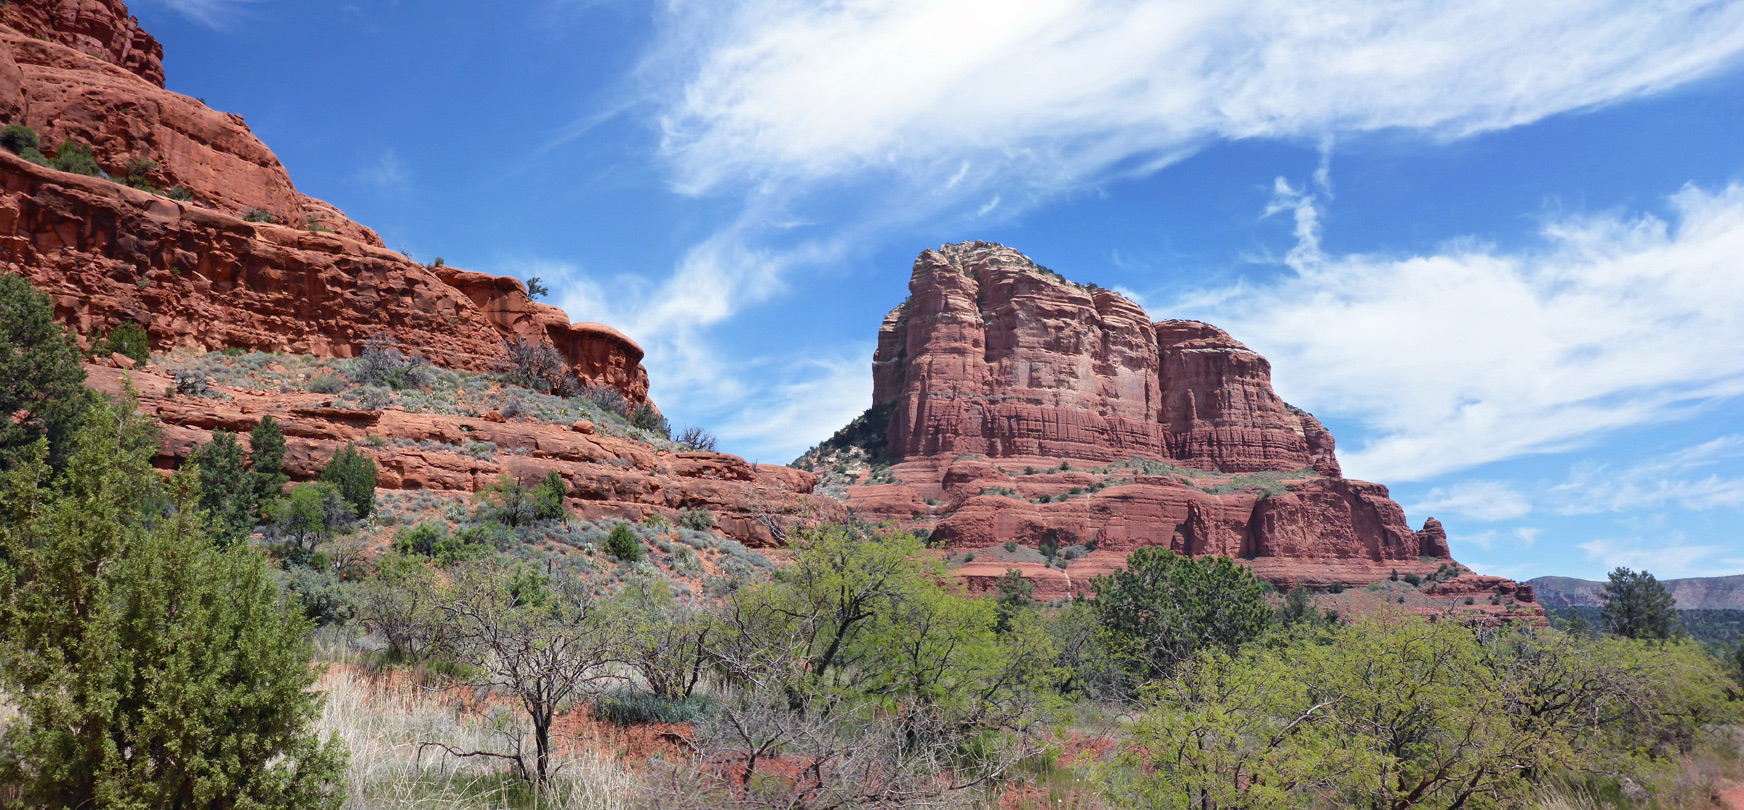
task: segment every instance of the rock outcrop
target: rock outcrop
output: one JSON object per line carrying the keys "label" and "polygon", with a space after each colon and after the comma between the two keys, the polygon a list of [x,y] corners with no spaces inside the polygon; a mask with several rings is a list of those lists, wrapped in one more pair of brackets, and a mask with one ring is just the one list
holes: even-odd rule
{"label": "rock outcrop", "polygon": [[[352,442],[379,464],[381,490],[426,490],[452,496],[474,494],[506,475],[528,482],[558,471],[569,489],[568,507],[583,520],[617,519],[638,522],[658,514],[676,523],[687,509],[709,509],[717,529],[750,547],[778,546],[778,533],[796,524],[844,519],[845,511],[838,501],[811,495],[817,479],[810,473],[780,466],[754,464],[720,453],[665,451],[631,439],[600,434],[590,424],[560,425],[490,413],[476,417],[407,412],[399,409],[366,410],[336,406],[331,395],[211,386],[207,396],[176,396],[174,380],[160,368],[121,369],[95,363],[87,367],[89,387],[117,397],[131,384],[141,411],[155,415],[161,425],[159,466],[178,468],[194,448],[211,440],[216,429],[245,435],[269,415],[279,422],[286,437],[285,471],[295,480],[315,479],[342,446]],[[463,451],[466,446],[493,448],[486,458]]]}
{"label": "rock outcrop", "polygon": [[[984,584],[1014,567],[1035,581],[1043,597],[1080,594],[1092,577],[1119,568],[1126,554],[1142,546],[1165,546],[1183,554],[1233,556],[1276,584],[1338,589],[1407,574],[1438,579],[1454,576],[1445,531],[1433,517],[1415,532],[1383,485],[1342,478],[1332,435],[1312,415],[1286,404],[1272,389],[1268,361],[1213,325],[1183,320],[1152,321],[1141,308],[1113,291],[1074,283],[1005,246],[975,241],[923,252],[914,264],[909,297],[884,319],[873,361],[873,406],[854,424],[795,463],[823,474],[826,486],[859,514],[927,531],[933,544],[968,560],[956,572],[971,584]],[[1488,590],[1530,604],[1531,589],[1509,583]]]}
{"label": "rock outcrop", "polygon": [[373,231],[350,221],[337,208],[297,192],[280,160],[252,133],[240,115],[212,110],[201,101],[164,89],[161,46],[139,27],[120,0],[16,0],[0,8],[0,118],[35,128],[48,153],[68,139],[90,146],[100,166],[112,177],[123,178],[152,163],[142,179],[159,188],[184,188],[192,200],[211,209],[240,216],[256,209],[268,212],[279,222],[302,228],[312,225],[376,247],[383,243]]}

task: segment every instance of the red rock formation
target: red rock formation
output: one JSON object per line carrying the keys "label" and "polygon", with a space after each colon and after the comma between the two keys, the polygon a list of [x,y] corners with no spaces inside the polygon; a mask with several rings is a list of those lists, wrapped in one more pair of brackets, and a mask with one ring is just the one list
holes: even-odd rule
{"label": "red rock formation", "polygon": [[0,5],[0,23],[30,37],[45,39],[131,72],[148,82],[161,87],[164,83],[161,45],[140,27],[121,0],[19,0]]}
{"label": "red rock formation", "polygon": [[[1081,593],[1091,578],[1119,568],[1128,552],[1154,544],[1185,554],[1235,556],[1278,585],[1364,585],[1402,572],[1427,576],[1450,564],[1445,531],[1432,517],[1416,532],[1383,485],[1342,479],[1332,436],[1314,416],[1286,404],[1271,388],[1269,362],[1215,326],[1181,319],[1152,323],[1142,309],[1111,291],[1072,283],[1007,247],[975,241],[923,252],[914,265],[909,298],[885,317],[873,363],[874,407],[848,429],[795,464],[826,472],[882,461],[888,478],[834,482],[856,513],[928,531],[935,546],[977,555],[956,572],[973,587],[988,586],[1011,567],[1035,581],[1043,599]],[[1071,550],[1050,565],[1006,543],[1030,549]],[[1488,584],[1489,592],[1514,594],[1515,585]]]}
{"label": "red rock formation", "polygon": [[238,215],[257,208],[271,212],[277,221],[302,228],[311,223],[370,245],[382,245],[375,232],[352,222],[333,206],[298,193],[276,155],[255,137],[239,115],[214,111],[199,101],[164,89],[160,45],[137,26],[120,0],[17,0],[0,9],[0,118],[34,127],[48,153],[68,138],[90,145],[100,165],[113,177],[127,177],[132,161],[154,161],[157,165],[146,177],[157,188],[183,187],[203,206]]}
{"label": "red rock formation", "polygon": [[874,360],[874,406],[889,408],[888,452],[901,458],[974,452],[992,457],[1043,456],[1100,461],[1139,457],[1174,460],[1193,468],[1238,472],[1314,468],[1336,476],[1331,437],[1311,416],[1289,407],[1271,391],[1269,363],[1215,327],[1191,321],[1151,322],[1142,309],[1114,292],[1070,283],[1004,246],[976,242],[925,251],[915,263],[909,298],[885,318]]}
{"label": "red rock formation", "polygon": [[[749,546],[766,547],[777,544],[770,525],[844,519],[844,508],[835,501],[810,495],[817,480],[811,473],[773,465],[753,465],[737,457],[716,453],[660,451],[638,441],[596,434],[589,425],[582,429],[521,419],[512,420],[334,408],[330,396],[308,393],[260,393],[222,386],[212,388],[230,399],[173,396],[173,381],[157,369],[122,370],[94,364],[87,367],[88,386],[118,396],[127,382],[137,391],[141,411],[155,415],[162,426],[159,465],[176,468],[195,447],[211,440],[214,429],[245,434],[269,414],[279,421],[287,439],[286,470],[295,480],[315,478],[342,445],[354,441],[380,465],[379,488],[430,490],[455,494],[478,492],[504,474],[531,481],[557,470],[569,487],[569,507],[584,519],[642,520],[657,513],[677,522],[683,509],[704,508],[715,512],[717,529]],[[497,447],[493,458],[480,459],[460,451],[463,445],[488,442]]]}
{"label": "red rock formation", "polygon": [[[403,255],[336,235],[243,221],[228,215],[102,180],[42,168],[0,150],[0,259],[54,297],[59,316],[79,333],[91,333],[131,320],[144,326],[155,349],[239,347],[337,357],[354,357],[367,337],[383,331],[442,365],[473,370],[497,368],[505,358],[504,337],[523,334],[526,325],[490,314],[470,295]],[[614,386],[633,401],[645,401],[649,386],[639,346],[614,330],[594,324],[571,325],[558,309],[529,303],[518,280],[497,280],[494,289],[511,290],[537,313],[536,321],[585,383]],[[488,296],[485,305],[502,309]]]}

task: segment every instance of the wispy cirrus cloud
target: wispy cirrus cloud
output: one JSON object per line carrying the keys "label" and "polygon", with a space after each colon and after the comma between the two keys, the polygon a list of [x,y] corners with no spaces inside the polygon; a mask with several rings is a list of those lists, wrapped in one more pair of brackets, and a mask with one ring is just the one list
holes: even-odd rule
{"label": "wispy cirrus cloud", "polygon": [[[1348,134],[1403,130],[1431,141],[1451,140],[1661,92],[1727,70],[1744,54],[1744,4],[1684,0],[1469,4],[1434,0],[1239,0],[1214,5],[1102,0],[882,0],[821,4],[793,0],[667,0],[659,39],[638,73],[653,100],[670,184],[683,195],[738,197],[745,213],[692,250],[663,286],[673,300],[635,308],[655,378],[731,389],[736,382],[701,347],[698,336],[773,293],[735,283],[754,274],[778,287],[783,273],[815,261],[819,242],[837,248],[905,224],[1016,215],[1062,193],[1157,170],[1221,140],[1267,138],[1330,143]],[[1376,337],[1417,349],[1432,338],[1441,346],[1414,360],[1402,349],[1380,359],[1387,375],[1332,368],[1329,385],[1358,384],[1349,394],[1301,385],[1316,401],[1376,423],[1385,435],[1354,454],[1352,468],[1373,476],[1418,477],[1574,441],[1605,428],[1635,422],[1700,397],[1692,378],[1661,402],[1616,391],[1578,390],[1563,400],[1501,375],[1521,372],[1523,361],[1479,371],[1478,390],[1444,379],[1473,368],[1472,362],[1427,372],[1459,343],[1450,321],[1476,310],[1481,328],[1508,316],[1484,297],[1560,315],[1558,330],[1592,306],[1556,289],[1564,272],[1629,265],[1623,256],[1584,256],[1592,248],[1653,250],[1653,221],[1563,222],[1541,256],[1502,256],[1478,247],[1403,262],[1354,256],[1311,278],[1257,294],[1267,304],[1220,311],[1305,318],[1310,307],[1288,307],[1289,296],[1303,296],[1360,318],[1327,331],[1335,338]],[[1281,369],[1298,360],[1298,381],[1355,358],[1303,337],[1308,325],[1292,322],[1259,336]],[[1301,233],[1316,233],[1318,208],[1332,196],[1325,159],[1312,184],[1281,188]],[[1539,406],[1513,415],[1504,396],[1523,388]],[[1399,320],[1426,304],[1438,333]],[[1403,398],[1434,406],[1428,416],[1412,417]],[[1595,383],[1603,370],[1576,368],[1565,375]],[[1484,432],[1519,414],[1528,419],[1519,429]],[[1583,289],[1605,299],[1614,292],[1603,279]],[[1299,265],[1316,258],[1316,244],[1290,258]],[[1578,352],[1549,360],[1591,366]],[[1710,203],[1694,193],[1685,197],[1693,211]],[[1477,347],[1493,358],[1494,340],[1479,338]],[[1501,323],[1517,338],[1524,326]],[[817,239],[792,238],[808,227]]]}
{"label": "wispy cirrus cloud", "polygon": [[1452,514],[1477,521],[1492,522],[1514,519],[1528,514],[1532,509],[1532,504],[1526,496],[1505,482],[1474,480],[1455,483],[1445,487],[1435,487],[1410,509],[1415,513]]}
{"label": "wispy cirrus cloud", "polygon": [[1055,191],[1115,172],[1148,171],[1218,138],[1313,138],[1401,127],[1449,139],[1526,123],[1557,113],[1636,97],[1700,78],[1735,62],[1744,47],[1744,5],[1686,0],[1581,0],[1553,3],[1363,2],[1359,0],[1243,0],[1211,4],[1156,3],[1139,0],[887,0],[822,4],[794,0],[751,0],[725,5],[704,0],[669,2],[669,38],[683,45],[660,52],[683,82],[660,121],[679,188],[698,193],[729,185],[811,182],[870,171],[942,181],[960,173],[960,189],[1004,185]]}
{"label": "wispy cirrus cloud", "polygon": [[1602,564],[1605,569],[1620,567],[1650,571],[1661,579],[1695,576],[1721,576],[1744,573],[1744,560],[1721,556],[1736,549],[1732,547],[1712,544],[1690,543],[1682,532],[1669,532],[1665,536],[1650,538],[1633,537],[1597,539],[1579,545],[1589,561]]}
{"label": "wispy cirrus cloud", "polygon": [[[1279,391],[1304,404],[1365,423],[1374,437],[1340,453],[1349,474],[1389,481],[1419,480],[1523,454],[1568,450],[1618,428],[1679,418],[1744,393],[1744,354],[1697,348],[1744,346],[1744,273],[1738,272],[1738,256],[1744,255],[1744,184],[1714,190],[1686,187],[1666,200],[1668,215],[1617,212],[1552,219],[1542,226],[1539,245],[1510,253],[1473,241],[1456,242],[1433,254],[1408,256],[1324,255],[1319,250],[1317,219],[1297,213],[1298,248],[1285,260],[1298,272],[1273,284],[1206,290],[1170,306],[1218,322],[1273,360]],[[1283,184],[1279,195],[1299,206],[1304,193]]]}
{"label": "wispy cirrus cloud", "polygon": [[151,2],[179,13],[199,23],[215,29],[222,28],[234,22],[245,7],[261,1],[259,0],[148,0]]}
{"label": "wispy cirrus cloud", "polygon": [[1673,504],[1685,509],[1744,508],[1744,433],[1719,437],[1647,462],[1618,469],[1590,462],[1578,463],[1571,471],[1567,481],[1552,488],[1549,496],[1558,502],[1557,511],[1568,515],[1631,511]]}

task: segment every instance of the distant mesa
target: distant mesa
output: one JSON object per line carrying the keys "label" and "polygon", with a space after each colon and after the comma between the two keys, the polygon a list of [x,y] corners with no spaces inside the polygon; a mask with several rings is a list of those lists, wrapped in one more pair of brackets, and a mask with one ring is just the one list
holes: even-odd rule
{"label": "distant mesa", "polygon": [[[1744,610],[1744,575],[1718,577],[1704,577],[1660,580],[1676,600],[1676,607],[1681,610]],[[1599,606],[1603,604],[1602,593],[1605,582],[1552,576],[1532,579],[1527,584],[1533,587],[1543,605],[1548,608]]]}
{"label": "distant mesa", "polygon": [[1444,528],[1431,517],[1416,531],[1383,485],[1342,478],[1332,434],[1312,415],[1285,402],[1271,389],[1269,361],[1215,326],[1191,320],[1152,321],[1142,308],[1111,290],[1073,282],[1004,245],[967,241],[923,252],[914,264],[907,299],[885,316],[873,359],[874,401],[861,417],[794,463],[815,473],[859,515],[927,531],[934,545],[952,552],[958,576],[982,586],[1014,567],[1035,581],[1040,595],[1057,598],[1083,593],[1091,578],[1113,570],[1137,547],[1162,545],[1183,554],[1235,556],[1274,584],[1339,590],[1409,575],[1436,579],[1411,593],[1404,606],[1428,613],[1473,596],[1471,610],[1502,615],[1513,611],[1542,619],[1530,588],[1498,578],[1478,577],[1451,561]]}

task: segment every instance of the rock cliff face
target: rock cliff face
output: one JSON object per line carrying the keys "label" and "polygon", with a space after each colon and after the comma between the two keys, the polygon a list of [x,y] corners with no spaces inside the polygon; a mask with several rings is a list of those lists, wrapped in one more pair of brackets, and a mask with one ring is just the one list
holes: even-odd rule
{"label": "rock cliff face", "polygon": [[[860,421],[796,462],[821,474],[857,513],[929,531],[934,544],[976,559],[957,568],[959,575],[978,583],[1014,567],[1037,579],[1040,592],[1058,597],[1078,591],[1094,576],[1117,568],[1127,553],[1141,546],[1162,545],[1183,554],[1235,556],[1275,583],[1326,587],[1362,585],[1403,573],[1453,575],[1444,529],[1432,518],[1414,532],[1384,486],[1342,478],[1331,434],[1311,415],[1285,403],[1271,388],[1269,362],[1215,326],[1183,319],[1152,322],[1143,310],[1113,291],[1072,283],[1005,246],[975,241],[923,252],[914,265],[909,297],[884,319],[873,363],[874,405]],[[1509,598],[1530,604],[1531,588],[1509,584]],[[1043,560],[1027,559],[1023,550],[1042,550]]]}
{"label": "rock cliff face", "polygon": [[[383,248],[375,232],[351,222],[330,205],[297,193],[283,166],[237,115],[216,112],[194,99],[164,90],[160,47],[117,0],[22,0],[0,6],[0,118],[35,128],[48,152],[67,139],[87,144],[110,177],[125,177],[152,163],[141,179],[156,188],[183,188],[187,199],[174,199],[108,181],[42,168],[0,149],[0,260],[53,295],[60,315],[80,333],[95,333],[129,320],[145,327],[154,349],[236,347],[337,357],[353,356],[369,336],[383,331],[442,365],[480,371],[505,360],[505,339],[522,338],[554,345],[583,383],[615,387],[634,403],[646,400],[649,385],[639,345],[615,330],[599,324],[572,324],[560,309],[532,302],[520,281],[445,268],[428,268]],[[278,224],[241,221],[242,214],[259,209],[269,212]]]}
{"label": "rock cliff face", "polygon": [[1151,322],[1142,309],[1114,292],[1070,283],[1004,246],[975,242],[925,251],[916,262],[908,299],[885,318],[874,360],[874,407],[889,408],[888,451],[901,457],[970,453],[999,457],[1030,455],[1104,461],[1140,456],[1171,459],[1197,469],[1239,472],[1315,468],[1327,475],[1338,475],[1331,437],[1311,416],[1288,406],[1271,391],[1269,362],[1213,326],[1191,321]]}
{"label": "rock cliff face", "polygon": [[[297,193],[280,162],[236,117],[162,88],[161,49],[116,0],[15,0],[0,6],[0,120],[34,127],[49,152],[68,137],[89,145],[111,178],[138,172],[138,161],[154,161],[143,184],[189,191],[172,197],[112,181],[48,169],[0,149],[0,270],[22,274],[52,297],[59,317],[81,335],[94,336],[127,321],[143,326],[154,351],[244,349],[331,358],[355,357],[373,335],[386,334],[440,366],[474,372],[501,369],[515,338],[551,345],[584,385],[613,387],[631,403],[646,403],[649,384],[639,345],[602,323],[572,323],[560,309],[532,301],[521,281],[441,266],[427,267],[383,247],[376,235],[326,204]],[[212,385],[209,396],[178,396],[166,365],[139,366],[119,355],[89,366],[88,385],[114,395],[132,385],[140,408],[163,424],[160,465],[174,467],[217,429],[244,433],[271,414],[288,435],[287,470],[295,479],[313,477],[345,443],[356,442],[381,465],[381,488],[432,491],[462,499],[506,475],[528,479],[556,471],[568,485],[570,506],[584,519],[679,518],[682,510],[708,509],[724,533],[749,545],[771,546],[793,525],[846,517],[839,502],[811,495],[815,475],[720,454],[678,452],[668,444],[604,434],[588,422],[564,423],[469,409],[413,414],[397,405],[361,409],[300,387]],[[243,213],[265,208],[279,224],[244,221]]]}
{"label": "rock cliff face", "polygon": [[278,222],[304,227],[310,223],[369,245],[382,245],[374,231],[351,222],[333,206],[298,193],[276,155],[254,136],[240,116],[212,110],[201,101],[164,89],[161,46],[140,28],[120,0],[14,0],[0,10],[0,118],[35,128],[48,152],[68,139],[89,145],[102,168],[116,178],[130,175],[130,162],[155,162],[144,178],[159,188],[182,187],[202,206],[239,216],[255,209],[269,211]]}

